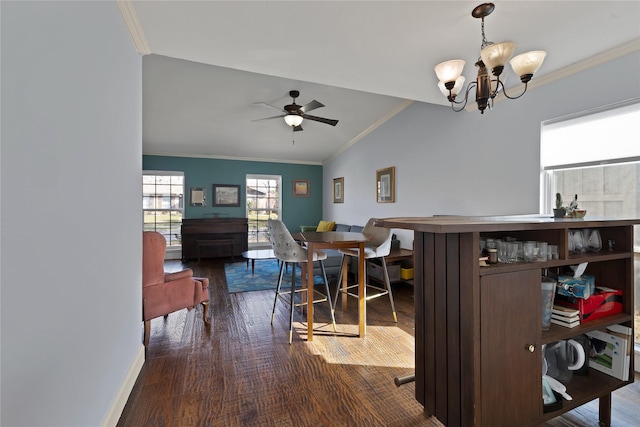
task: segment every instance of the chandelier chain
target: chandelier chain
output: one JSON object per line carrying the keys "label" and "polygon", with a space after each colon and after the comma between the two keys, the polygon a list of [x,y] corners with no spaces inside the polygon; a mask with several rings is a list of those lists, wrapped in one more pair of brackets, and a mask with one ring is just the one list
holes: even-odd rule
{"label": "chandelier chain", "polygon": [[485,33],[485,24],[484,17],[482,17],[481,20],[481,24],[482,40],[481,49],[483,49],[488,46],[494,44],[494,43],[487,40]]}

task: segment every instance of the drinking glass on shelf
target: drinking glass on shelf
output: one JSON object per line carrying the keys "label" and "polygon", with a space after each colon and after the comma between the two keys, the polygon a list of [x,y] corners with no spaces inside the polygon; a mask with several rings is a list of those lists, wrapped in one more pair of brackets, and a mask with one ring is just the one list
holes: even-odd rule
{"label": "drinking glass on shelf", "polygon": [[497,240],[498,260],[498,262],[502,263],[506,263],[507,261],[507,242],[501,240]]}
{"label": "drinking glass on shelf", "polygon": [[508,241],[510,242],[506,242],[506,262],[510,263],[514,263],[518,262],[518,243],[515,241]]}
{"label": "drinking glass on shelf", "polygon": [[524,260],[524,242],[522,241],[518,241],[516,242],[517,248],[517,261],[519,262],[523,262]]}
{"label": "drinking glass on shelf", "polygon": [[524,243],[523,250],[523,257],[525,262],[532,262],[534,261],[535,253],[535,242],[533,241],[527,241]]}
{"label": "drinking glass on shelf", "polygon": [[587,251],[592,252],[597,252],[601,250],[602,246],[601,236],[600,235],[599,230],[595,229],[590,232],[588,241],[585,242],[585,244]]}
{"label": "drinking glass on shelf", "polygon": [[[572,230],[569,235],[570,239],[571,242],[573,246],[573,250],[571,252],[574,254],[579,254],[585,251],[584,246],[583,235],[581,231],[582,230]],[[570,247],[571,249],[571,245],[570,243]]]}
{"label": "drinking glass on shelf", "polygon": [[547,257],[548,243],[546,242],[536,242],[537,253],[536,257],[536,261],[540,262],[544,262],[547,261]]}

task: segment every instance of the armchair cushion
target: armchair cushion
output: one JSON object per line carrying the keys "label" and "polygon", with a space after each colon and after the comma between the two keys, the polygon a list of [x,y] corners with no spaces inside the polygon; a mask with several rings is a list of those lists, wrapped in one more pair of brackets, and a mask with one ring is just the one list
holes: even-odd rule
{"label": "armchair cushion", "polygon": [[335,222],[331,221],[327,221],[321,220],[318,225],[316,229],[317,232],[324,232],[333,231],[336,224]]}

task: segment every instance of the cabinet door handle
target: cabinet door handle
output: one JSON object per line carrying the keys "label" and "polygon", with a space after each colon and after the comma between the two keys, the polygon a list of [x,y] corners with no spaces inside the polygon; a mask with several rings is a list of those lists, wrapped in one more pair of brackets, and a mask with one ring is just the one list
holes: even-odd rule
{"label": "cabinet door handle", "polygon": [[527,350],[532,353],[535,352],[536,346],[535,344],[530,344],[527,346]]}

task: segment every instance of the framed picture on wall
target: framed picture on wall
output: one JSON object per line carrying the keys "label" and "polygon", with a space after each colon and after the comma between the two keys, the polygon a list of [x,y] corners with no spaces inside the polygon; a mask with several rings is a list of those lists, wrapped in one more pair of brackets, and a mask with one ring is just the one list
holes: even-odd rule
{"label": "framed picture on wall", "polygon": [[390,167],[388,168],[380,169],[376,171],[376,197],[378,203],[395,203],[395,167]]}
{"label": "framed picture on wall", "polygon": [[308,180],[293,180],[293,197],[309,197],[310,195],[310,181]]}
{"label": "framed picture on wall", "polygon": [[193,206],[206,206],[206,189],[204,188],[197,188],[194,187],[190,188],[190,205]]}
{"label": "framed picture on wall", "polygon": [[240,207],[241,187],[240,185],[217,184],[213,184],[213,201],[212,205],[220,207]]}
{"label": "framed picture on wall", "polygon": [[339,177],[341,178],[334,178],[333,181],[333,203],[344,203],[344,177]]}

